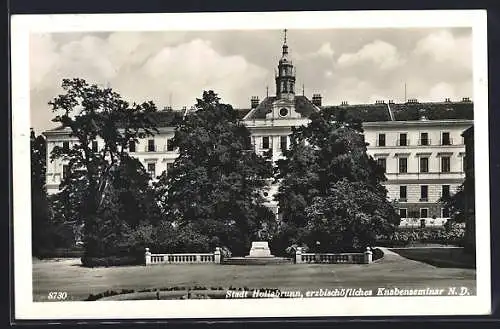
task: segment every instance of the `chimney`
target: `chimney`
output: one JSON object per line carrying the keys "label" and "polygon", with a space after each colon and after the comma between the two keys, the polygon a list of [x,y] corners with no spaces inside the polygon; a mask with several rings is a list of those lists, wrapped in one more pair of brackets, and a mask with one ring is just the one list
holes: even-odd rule
{"label": "chimney", "polygon": [[322,96],[319,94],[313,94],[312,99],[312,103],[317,106],[320,107],[322,106]]}
{"label": "chimney", "polygon": [[252,96],[251,99],[251,109],[255,109],[259,104],[259,97],[257,96]]}
{"label": "chimney", "polygon": [[451,102],[450,98],[445,98],[445,101],[446,103],[450,103]]}
{"label": "chimney", "polygon": [[464,97],[463,99],[462,97],[462,102],[471,102],[469,97]]}
{"label": "chimney", "polygon": [[385,104],[385,101],[383,100],[377,100],[376,99],[375,104]]}
{"label": "chimney", "polygon": [[345,106],[348,105],[348,102],[346,101],[342,101],[341,104],[341,105]]}
{"label": "chimney", "polygon": [[394,100],[389,100],[388,103],[390,104],[394,104]]}
{"label": "chimney", "polygon": [[407,103],[418,103],[418,100],[413,98],[414,99],[408,99]]}

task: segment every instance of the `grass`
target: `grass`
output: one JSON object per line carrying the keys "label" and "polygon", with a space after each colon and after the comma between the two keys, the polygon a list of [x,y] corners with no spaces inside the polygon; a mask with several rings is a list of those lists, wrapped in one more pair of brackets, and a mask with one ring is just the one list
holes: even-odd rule
{"label": "grass", "polygon": [[426,263],[437,267],[446,268],[458,268],[475,269],[476,267],[475,256],[464,252],[463,248],[418,248],[404,249],[392,248],[393,251],[406,258]]}
{"label": "grass", "polygon": [[218,265],[214,264],[130,266],[103,268],[83,268],[79,259],[51,260],[33,260],[33,301],[48,301],[48,292],[66,292],[69,300],[84,300],[91,294],[97,294],[109,290],[119,291],[123,289],[131,289],[138,291],[142,289],[155,289],[173,287],[192,287],[196,286],[209,287],[238,288],[247,287],[251,289],[311,290],[315,289],[354,288],[376,289],[380,287],[419,288],[446,288],[450,286],[465,286],[475,293],[475,270],[460,268],[440,268],[401,257],[395,254],[387,254],[383,259],[368,265],[346,264],[314,264],[300,265],[296,264],[241,266],[237,265]]}

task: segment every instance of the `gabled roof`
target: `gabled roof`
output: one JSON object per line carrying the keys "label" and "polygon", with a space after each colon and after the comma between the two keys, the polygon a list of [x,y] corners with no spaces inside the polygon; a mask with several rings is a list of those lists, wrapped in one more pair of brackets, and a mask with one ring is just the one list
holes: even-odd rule
{"label": "gabled roof", "polygon": [[[271,112],[273,103],[278,100],[276,96],[268,96],[254,109],[250,111],[245,119],[247,120],[258,119],[265,119],[267,114]],[[307,97],[303,96],[295,96],[294,100],[295,104],[295,111],[303,117],[309,117],[313,113],[321,110],[311,102]]]}

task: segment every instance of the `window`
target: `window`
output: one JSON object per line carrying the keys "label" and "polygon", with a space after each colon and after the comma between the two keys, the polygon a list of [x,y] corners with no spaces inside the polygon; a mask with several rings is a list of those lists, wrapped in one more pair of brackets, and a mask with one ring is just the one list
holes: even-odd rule
{"label": "window", "polygon": [[407,173],[407,158],[399,158],[399,173]]}
{"label": "window", "polygon": [[420,145],[429,145],[428,134],[429,133],[421,133],[420,136]]}
{"label": "window", "polygon": [[282,117],[284,117],[288,115],[288,109],[286,108],[281,108],[279,111],[279,115]]}
{"label": "window", "polygon": [[283,153],[286,149],[287,151],[287,136],[281,136],[280,139],[280,148]]}
{"label": "window", "polygon": [[132,152],[136,152],[136,145],[135,141],[131,140],[130,142],[129,140],[129,151]]}
{"label": "window", "polygon": [[269,136],[266,136],[262,137],[262,148],[265,149],[269,149],[270,144],[270,140]]}
{"label": "window", "polygon": [[445,218],[449,218],[450,216],[449,209],[447,208],[442,208],[442,217]]}
{"label": "window", "polygon": [[467,167],[466,162],[467,164],[466,157],[467,156],[463,156],[462,159],[462,171],[465,172]]}
{"label": "window", "polygon": [[450,172],[450,157],[448,156],[445,156],[441,157],[441,172]]}
{"label": "window", "polygon": [[426,220],[422,218],[420,221],[420,228],[425,228],[426,224]]}
{"label": "window", "polygon": [[63,167],[62,178],[65,179],[68,177],[69,177],[70,172],[70,168],[69,165],[63,165]]}
{"label": "window", "polygon": [[442,197],[445,198],[450,196],[450,185],[442,185]]}
{"label": "window", "polygon": [[149,139],[148,142],[148,152],[154,152],[155,150],[155,143],[154,139]]}
{"label": "window", "polygon": [[407,209],[405,208],[400,208],[399,211],[400,218],[407,218]]}
{"label": "window", "polygon": [[98,142],[96,141],[92,141],[92,145],[91,149],[92,147],[92,152],[97,152],[98,150]]}
{"label": "window", "polygon": [[174,147],[173,144],[172,139],[167,139],[167,151],[174,151]]}
{"label": "window", "polygon": [[148,163],[147,166],[147,170],[151,177],[154,178],[156,177],[155,169],[156,169],[155,163]]}
{"label": "window", "polygon": [[420,195],[421,193],[420,201],[428,201],[428,186],[426,185],[422,185],[421,187],[421,191]]}
{"label": "window", "polygon": [[378,137],[378,146],[386,146],[386,135],[384,134],[379,134]]}
{"label": "window", "polygon": [[401,201],[405,202],[407,199],[407,186],[400,186],[400,194],[399,192],[400,198],[399,196],[400,201]]}
{"label": "window", "polygon": [[443,132],[442,135],[442,145],[451,145],[450,133],[448,132]]}
{"label": "window", "polygon": [[69,143],[68,141],[64,141],[63,144],[63,150],[65,151],[69,151]]}
{"label": "window", "polygon": [[405,133],[401,133],[399,139],[399,146],[406,146],[408,145],[407,140],[407,134]]}
{"label": "window", "polygon": [[420,208],[420,218],[428,218],[428,208]]}
{"label": "window", "polygon": [[173,163],[167,163],[167,172],[169,172],[173,167]]}
{"label": "window", "polygon": [[386,171],[386,159],[384,158],[378,158],[377,161],[378,165],[383,168],[384,172]]}
{"label": "window", "polygon": [[430,160],[426,157],[421,157],[420,160],[420,172],[423,173],[427,173],[428,171],[428,160]]}

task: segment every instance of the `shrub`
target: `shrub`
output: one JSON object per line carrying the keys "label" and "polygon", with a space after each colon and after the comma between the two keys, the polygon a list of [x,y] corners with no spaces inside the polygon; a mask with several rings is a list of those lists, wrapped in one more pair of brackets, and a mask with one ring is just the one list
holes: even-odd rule
{"label": "shrub", "polygon": [[377,240],[378,244],[395,247],[403,247],[413,243],[428,243],[451,244],[460,244],[463,239],[465,231],[463,225],[450,224],[444,227],[432,228],[402,228],[396,231],[391,235],[385,236],[383,235],[379,236]]}

